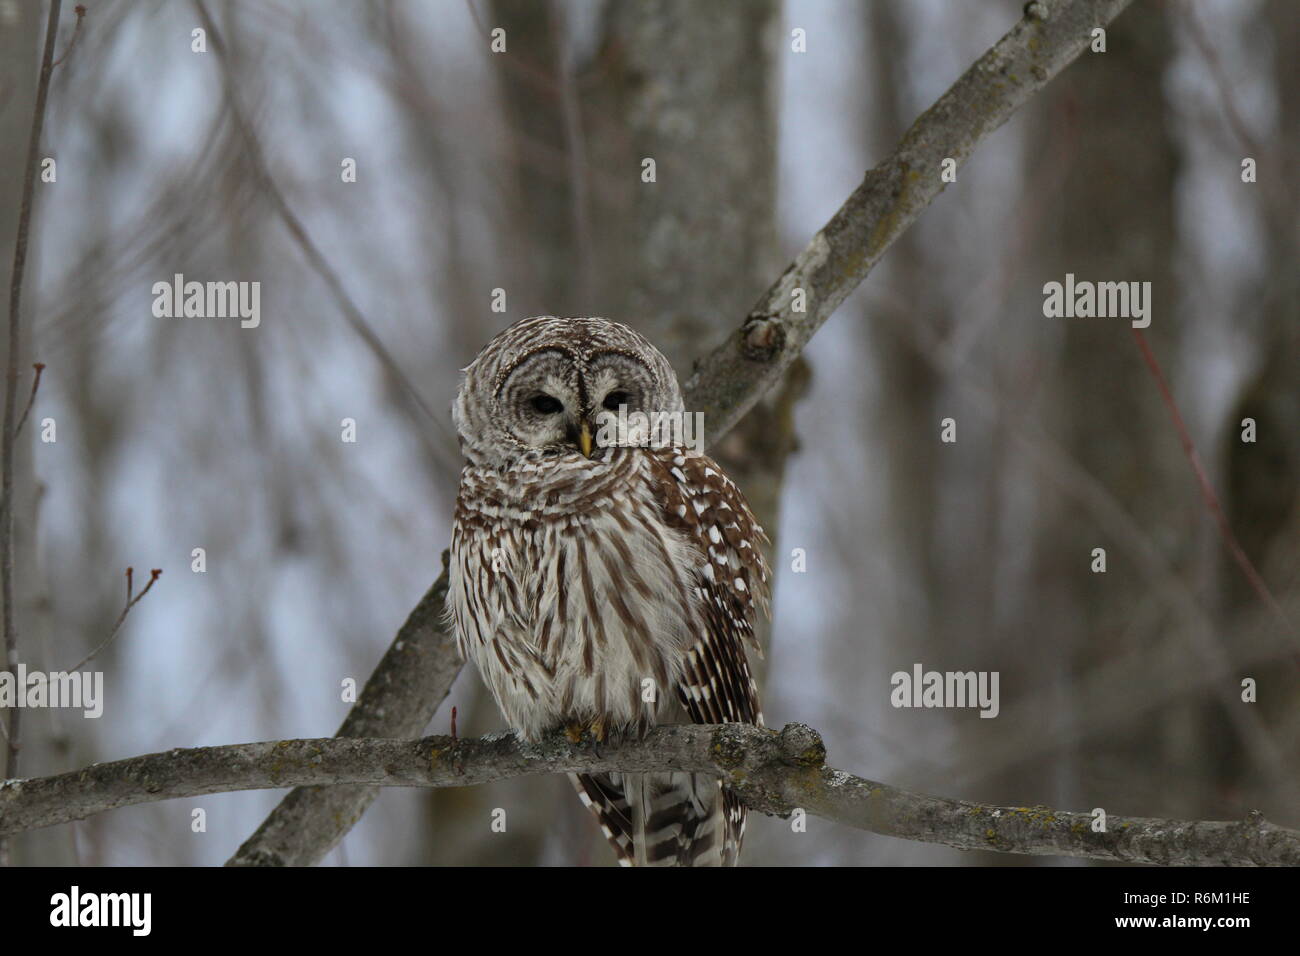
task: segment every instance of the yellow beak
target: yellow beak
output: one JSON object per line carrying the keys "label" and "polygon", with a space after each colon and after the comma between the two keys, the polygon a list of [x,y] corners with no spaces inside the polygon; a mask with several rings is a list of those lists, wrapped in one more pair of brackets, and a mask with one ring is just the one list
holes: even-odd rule
{"label": "yellow beak", "polygon": [[579,444],[584,457],[590,459],[593,449],[593,441],[591,432],[587,422],[582,422],[579,435]]}

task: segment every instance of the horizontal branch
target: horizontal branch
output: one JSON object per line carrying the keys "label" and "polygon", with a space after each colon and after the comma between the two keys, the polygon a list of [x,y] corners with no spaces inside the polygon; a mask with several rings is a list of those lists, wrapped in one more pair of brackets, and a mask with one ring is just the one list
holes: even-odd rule
{"label": "horizontal branch", "polygon": [[1187,821],[1107,815],[1105,832],[1093,832],[1093,814],[1034,807],[996,807],[925,795],[875,782],[826,766],[824,745],[817,732],[803,724],[789,724],[780,733],[743,724],[665,726],[641,740],[594,748],[589,741],[574,746],[562,733],[536,744],[525,744],[509,733],[473,738],[428,737],[418,740],[323,738],[175,750],[92,766],[77,772],[0,784],[0,835],[64,823],[128,805],[238,790],[330,785],[457,787],[528,775],[574,772],[705,772],[717,774],[754,810],[784,816],[799,808],[812,815],[874,833],[957,848],[1168,865],[1300,865],[1300,832],[1273,825],[1254,812],[1241,822]]}

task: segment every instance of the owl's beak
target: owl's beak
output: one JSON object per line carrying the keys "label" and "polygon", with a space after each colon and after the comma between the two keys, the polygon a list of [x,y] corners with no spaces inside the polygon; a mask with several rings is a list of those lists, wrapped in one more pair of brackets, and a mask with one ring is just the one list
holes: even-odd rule
{"label": "owl's beak", "polygon": [[589,424],[585,421],[581,423],[578,439],[580,449],[585,458],[590,459],[593,449],[593,439]]}

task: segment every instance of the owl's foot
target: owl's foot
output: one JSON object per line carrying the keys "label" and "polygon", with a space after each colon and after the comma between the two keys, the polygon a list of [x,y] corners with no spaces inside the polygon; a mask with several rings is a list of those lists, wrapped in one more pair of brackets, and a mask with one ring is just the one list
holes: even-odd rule
{"label": "owl's foot", "polygon": [[588,736],[596,753],[600,755],[599,745],[607,742],[609,734],[608,726],[604,717],[596,717],[588,720],[570,719],[564,726],[564,734],[570,742],[575,745],[582,743],[583,739]]}
{"label": "owl's foot", "polygon": [[564,729],[565,735],[572,744],[576,745],[581,742],[585,728],[582,722],[575,719],[567,722]]}
{"label": "owl's foot", "polygon": [[592,737],[592,750],[598,758],[603,759],[604,755],[601,749],[601,745],[607,742],[608,734],[608,728],[604,717],[597,717],[590,722],[589,727]]}

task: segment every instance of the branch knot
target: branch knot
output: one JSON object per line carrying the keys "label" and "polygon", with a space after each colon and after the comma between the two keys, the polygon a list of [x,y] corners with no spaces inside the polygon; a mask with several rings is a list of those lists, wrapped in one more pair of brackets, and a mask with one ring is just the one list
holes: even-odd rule
{"label": "branch knot", "polygon": [[787,724],[780,733],[779,738],[780,753],[783,761],[789,765],[808,767],[820,767],[824,765],[826,756],[826,749],[820,734],[813,728],[805,724],[796,722]]}
{"label": "branch knot", "polygon": [[742,353],[746,359],[758,362],[770,362],[783,351],[786,339],[786,333],[779,319],[773,316],[751,314],[741,329]]}

